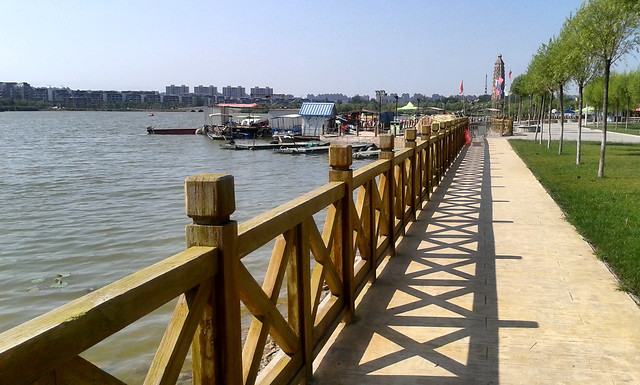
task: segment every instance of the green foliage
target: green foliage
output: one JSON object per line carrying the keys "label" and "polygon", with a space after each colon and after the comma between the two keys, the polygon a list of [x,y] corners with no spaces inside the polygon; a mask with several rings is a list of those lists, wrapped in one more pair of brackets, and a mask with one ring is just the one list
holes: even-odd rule
{"label": "green foliage", "polygon": [[602,109],[603,101],[604,80],[602,76],[595,78],[584,88],[584,97],[588,105],[592,106],[601,111]]}
{"label": "green foliage", "polygon": [[569,16],[565,22],[560,33],[560,38],[563,40],[565,48],[565,64],[570,77],[577,83],[578,87],[583,88],[597,73],[601,73],[602,69],[602,62],[589,47],[589,43],[583,32],[581,26],[585,21],[586,16],[585,5],[583,4],[574,16]]}
{"label": "green foliage", "polygon": [[520,98],[524,98],[526,96],[531,94],[527,89],[527,74],[522,74],[515,77],[512,82],[510,88],[510,93]]}
{"label": "green foliage", "polygon": [[554,152],[540,146],[536,142],[519,140],[510,142],[514,148],[564,211],[568,219],[589,242],[595,246],[598,257],[609,263],[621,281],[621,288],[640,296],[640,215],[640,145],[607,145],[608,174],[606,179],[595,177],[599,159],[599,143],[584,143],[582,150],[582,165],[574,165],[575,146],[568,145],[563,155],[558,155]]}
{"label": "green foliage", "polygon": [[598,56],[603,62],[611,64],[628,53],[637,52],[640,44],[640,7],[636,2],[621,0],[590,0],[584,8],[578,28],[583,39],[586,49]]}
{"label": "green foliage", "polygon": [[0,99],[0,111],[33,111],[42,110],[48,107],[47,106],[46,103],[15,99]]}

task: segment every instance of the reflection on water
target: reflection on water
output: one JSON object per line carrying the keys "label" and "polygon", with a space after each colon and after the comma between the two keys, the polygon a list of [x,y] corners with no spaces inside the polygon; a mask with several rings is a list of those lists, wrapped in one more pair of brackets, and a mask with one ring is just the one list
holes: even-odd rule
{"label": "reflection on water", "polygon": [[[232,217],[241,222],[326,183],[328,171],[327,155],[295,156],[275,154],[268,151],[235,151],[221,150],[218,143],[200,135],[172,136],[147,135],[145,126],[168,127],[197,127],[203,124],[203,113],[156,113],[153,118],[142,112],[5,112],[0,114],[0,277],[0,331],[3,331],[185,249],[184,227],[189,221],[184,212],[183,180],[188,176],[203,173],[229,173],[235,177],[237,210]],[[87,357],[126,381],[136,381],[143,376],[166,325],[172,306],[166,306],[119,333],[108,342],[89,352]],[[261,280],[271,252],[266,250],[243,259],[246,266]],[[112,357],[118,357],[118,364],[111,364]]]}

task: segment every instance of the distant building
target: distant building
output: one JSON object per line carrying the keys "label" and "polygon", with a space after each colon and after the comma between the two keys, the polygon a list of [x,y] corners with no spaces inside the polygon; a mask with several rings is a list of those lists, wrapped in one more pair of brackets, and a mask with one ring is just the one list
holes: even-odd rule
{"label": "distant building", "polygon": [[316,102],[324,102],[345,103],[349,103],[350,98],[343,94],[328,94],[318,94],[317,96],[312,94],[308,94],[307,97],[308,100]]}
{"label": "distant building", "polygon": [[230,99],[232,100],[239,99],[243,98],[247,96],[245,90],[245,88],[241,86],[234,87],[230,86],[225,86],[227,87],[223,87],[222,95],[225,100]]}
{"label": "distant building", "polygon": [[123,100],[126,102],[138,102],[138,103],[142,102],[142,95],[140,92],[134,91],[127,91],[123,92]]}
{"label": "distant building", "polygon": [[123,94],[117,91],[107,91],[103,93],[103,101],[106,102],[111,102],[116,103],[123,102]]}
{"label": "distant building", "polygon": [[171,95],[185,95],[190,93],[189,91],[189,87],[185,85],[177,86],[173,85],[169,85],[171,86],[166,86],[166,94]]}
{"label": "distant building", "polygon": [[142,92],[142,101],[146,103],[161,103],[162,99],[161,96],[158,92],[152,91],[144,91],[146,92]]}
{"label": "distant building", "polygon": [[180,96],[178,95],[172,95],[165,94],[162,98],[162,103],[167,104],[179,104],[180,102]]}
{"label": "distant building", "polygon": [[302,135],[307,136],[319,136],[334,129],[335,123],[336,112],[334,103],[320,103],[306,102],[308,103],[303,103],[299,111],[299,115],[302,116],[303,121],[302,128]]}
{"label": "distant building", "polygon": [[250,95],[253,98],[264,98],[273,96],[273,89],[269,87],[260,87],[256,86],[251,88]]}
{"label": "distant building", "polygon": [[51,101],[56,102],[69,100],[72,96],[71,91],[69,88],[50,88],[48,89],[49,93],[49,101]]}
{"label": "distant building", "polygon": [[48,101],[48,88],[44,87],[34,87],[36,88],[32,88],[32,91],[31,100],[38,101]]}
{"label": "distant building", "polygon": [[25,82],[21,83],[15,82],[0,82],[0,99],[17,99],[30,100],[32,96],[32,88],[29,84]]}
{"label": "distant building", "polygon": [[0,99],[11,99],[15,98],[17,86],[17,82],[1,82],[0,85]]}
{"label": "distant building", "polygon": [[217,87],[216,87],[212,85],[206,86],[200,85],[194,87],[194,94],[201,96],[206,96],[213,97],[218,95]]}

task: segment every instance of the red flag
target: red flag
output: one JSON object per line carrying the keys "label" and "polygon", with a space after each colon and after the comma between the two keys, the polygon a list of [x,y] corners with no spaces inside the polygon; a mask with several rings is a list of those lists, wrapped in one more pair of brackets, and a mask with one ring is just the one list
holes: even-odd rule
{"label": "red flag", "polygon": [[459,94],[462,94],[463,92],[463,82],[461,79],[460,88]]}
{"label": "red flag", "polygon": [[509,73],[508,77],[509,75],[509,79],[511,79],[512,75],[512,71],[510,69]]}

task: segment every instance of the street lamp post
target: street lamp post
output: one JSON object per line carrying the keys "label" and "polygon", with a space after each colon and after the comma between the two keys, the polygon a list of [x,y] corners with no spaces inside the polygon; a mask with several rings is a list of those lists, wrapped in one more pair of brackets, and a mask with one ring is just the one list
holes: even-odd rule
{"label": "street lamp post", "polygon": [[381,118],[381,112],[382,114],[381,107],[381,101],[383,96],[386,96],[386,94],[385,90],[377,90],[375,91],[377,98],[378,96],[379,104],[379,116],[378,123],[376,126],[374,135],[377,137],[378,136]]}
{"label": "street lamp post", "polygon": [[394,120],[398,121],[397,120],[398,112],[398,95],[394,95],[396,104],[395,109],[395,113]]}

